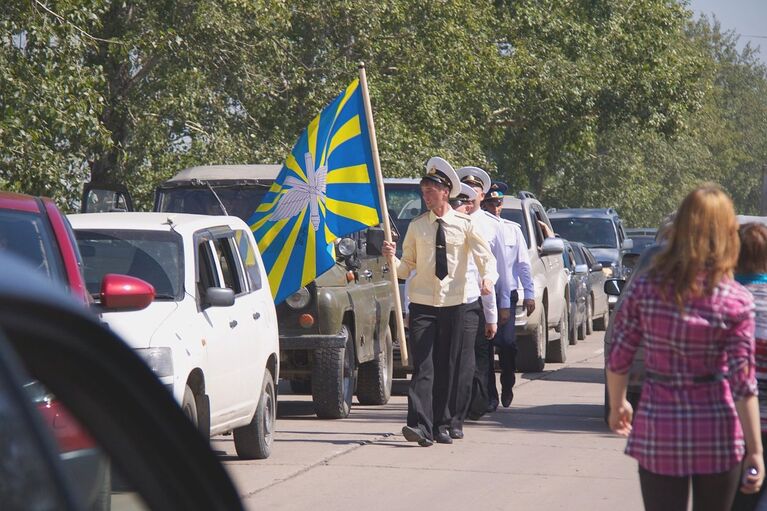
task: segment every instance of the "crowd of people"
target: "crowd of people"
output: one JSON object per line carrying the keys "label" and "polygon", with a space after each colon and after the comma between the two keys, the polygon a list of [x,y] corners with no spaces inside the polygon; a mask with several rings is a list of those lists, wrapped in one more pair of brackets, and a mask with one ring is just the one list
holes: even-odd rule
{"label": "crowd of people", "polygon": [[[628,437],[626,453],[637,460],[642,497],[646,510],[687,510],[692,499],[692,510],[767,510],[767,496],[762,500],[765,465],[763,445],[767,431],[767,225],[749,223],[739,227],[732,201],[720,186],[706,183],[692,190],[659,230],[659,243],[647,252],[618,303],[611,328],[612,346],[606,364],[611,430]],[[407,424],[402,431],[405,439],[425,447],[464,438],[463,423],[512,403],[516,355],[514,313],[519,298],[529,314],[536,308],[529,259],[519,225],[500,218],[505,183],[493,182],[485,171],[475,166],[456,170],[443,158],[430,158],[419,187],[428,211],[413,220],[403,242],[402,259],[394,258],[395,244],[386,242],[383,253],[394,261],[399,275],[408,275],[409,323],[414,370],[409,390]],[[626,398],[629,369],[640,346],[644,350],[645,380],[637,411]],[[501,368],[501,391],[498,395],[493,364],[497,353]]]}
{"label": "crowd of people", "polygon": [[[396,260],[394,243],[385,243],[385,255],[394,260],[398,275],[408,275],[407,294],[409,331],[413,362],[413,373],[408,393],[408,417],[402,432],[406,439],[425,447],[438,443],[449,444],[464,437],[464,421],[476,420],[500,406],[511,406],[515,378],[515,340],[514,313],[521,292],[523,306],[532,314],[535,307],[533,283],[529,257],[520,226],[500,217],[506,184],[493,181],[483,169],[471,166],[455,169],[444,159],[435,156],[429,160],[419,187],[428,211],[412,220],[403,242],[402,259]],[[499,396],[495,378],[494,362],[497,351],[501,366],[501,391]]]}

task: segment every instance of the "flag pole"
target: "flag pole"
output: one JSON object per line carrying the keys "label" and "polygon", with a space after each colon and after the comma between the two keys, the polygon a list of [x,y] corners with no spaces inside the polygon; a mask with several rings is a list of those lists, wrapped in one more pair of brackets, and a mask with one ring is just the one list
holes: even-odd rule
{"label": "flag pole", "polygon": [[[392,241],[392,234],[387,207],[376,137],[375,129],[367,84],[365,66],[361,61],[359,65],[361,90],[364,104],[371,147],[380,207],[385,239],[388,243]],[[397,326],[397,337],[399,341],[402,366],[409,366],[408,350],[404,328],[402,306],[400,298],[398,279],[394,260],[388,260],[390,270],[389,273],[394,295],[395,318]]]}

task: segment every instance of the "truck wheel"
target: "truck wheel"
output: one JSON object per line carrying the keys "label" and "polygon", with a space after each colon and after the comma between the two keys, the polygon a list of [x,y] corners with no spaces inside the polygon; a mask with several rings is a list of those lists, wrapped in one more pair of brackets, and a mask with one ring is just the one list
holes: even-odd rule
{"label": "truck wheel", "polygon": [[566,349],[569,342],[568,337],[569,327],[569,323],[568,319],[569,315],[565,310],[560,320],[559,329],[560,334],[559,339],[547,343],[546,348],[546,362],[562,363],[566,362]]}
{"label": "truck wheel", "polygon": [[609,323],[609,312],[605,312],[601,318],[595,319],[593,321],[593,327],[595,331],[606,331]]}
{"label": "truck wheel", "polygon": [[235,429],[233,433],[235,448],[238,456],[242,459],[267,459],[270,455],[272,447],[276,420],[276,395],[274,382],[271,373],[268,369],[265,373],[258,405],[249,424]]}
{"label": "truck wheel", "polygon": [[356,384],[357,369],[354,351],[354,340],[345,324],[341,331],[347,339],[345,347],[340,349],[330,349],[324,348],[315,350],[312,374],[312,395],[315,411],[318,417],[329,419],[345,418],[349,415]]}
{"label": "truck wheel", "polygon": [[311,380],[305,379],[291,379],[290,382],[290,387],[293,393],[299,395],[307,395],[312,393]]}
{"label": "truck wheel", "polygon": [[383,405],[387,403],[391,395],[392,380],[393,372],[393,351],[391,330],[387,326],[383,339],[381,350],[374,360],[360,365],[359,369],[357,387],[357,397],[360,404],[365,405]]}
{"label": "truck wheel", "polygon": [[547,316],[546,306],[544,305],[542,310],[539,324],[534,334],[520,338],[518,341],[518,351],[516,359],[516,366],[519,371],[524,372],[539,372],[543,371],[545,364],[544,355],[548,339]]}
{"label": "truck wheel", "polygon": [[199,428],[199,423],[197,410],[196,401],[194,394],[191,388],[187,384],[185,388],[181,406],[184,413],[190,421],[194,424],[195,428]]}

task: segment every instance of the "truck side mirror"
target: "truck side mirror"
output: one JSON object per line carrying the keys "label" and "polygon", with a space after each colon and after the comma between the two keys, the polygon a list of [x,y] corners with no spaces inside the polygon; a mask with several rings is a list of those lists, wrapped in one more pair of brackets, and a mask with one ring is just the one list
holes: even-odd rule
{"label": "truck side mirror", "polygon": [[207,305],[215,307],[226,307],[234,305],[235,301],[235,291],[229,288],[210,287],[205,290],[204,303]]}

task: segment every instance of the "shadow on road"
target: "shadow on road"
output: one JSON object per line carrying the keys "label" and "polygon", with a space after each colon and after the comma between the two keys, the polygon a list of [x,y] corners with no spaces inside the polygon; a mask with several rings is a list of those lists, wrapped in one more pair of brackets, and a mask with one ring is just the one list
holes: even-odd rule
{"label": "shadow on road", "polygon": [[576,432],[593,433],[602,433],[607,436],[613,435],[603,421],[603,405],[570,403],[572,404],[556,404],[521,407],[514,407],[507,409],[500,409],[493,413],[484,416],[478,421],[467,421],[466,428],[499,428],[511,430],[524,430],[534,432],[543,432],[569,434]]}
{"label": "shadow on road", "polygon": [[[540,379],[550,381],[588,383],[593,383],[604,384],[604,370],[601,368],[585,367],[565,367],[560,369],[546,373],[546,374],[534,379]],[[532,377],[534,373],[528,373],[523,376]]]}

